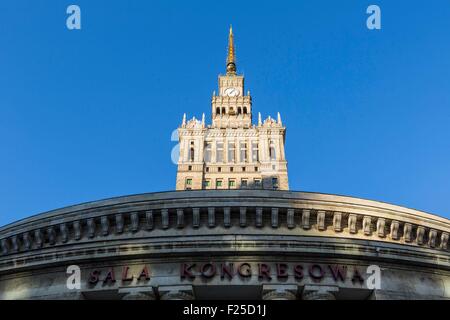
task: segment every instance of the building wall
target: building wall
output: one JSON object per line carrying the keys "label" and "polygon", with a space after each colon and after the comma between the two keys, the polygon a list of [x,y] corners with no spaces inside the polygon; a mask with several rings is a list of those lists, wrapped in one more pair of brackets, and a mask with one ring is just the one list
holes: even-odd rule
{"label": "building wall", "polygon": [[[114,198],[60,209],[26,219],[0,229],[0,299],[33,298],[69,298],[73,299],[128,298],[162,299],[180,297],[201,299],[207,290],[215,294],[216,298],[240,298],[239,293],[249,298],[317,299],[321,298],[352,299],[388,299],[419,298],[450,299],[450,253],[448,245],[450,226],[449,219],[389,204],[349,197],[311,193],[259,190],[212,190],[157,193]],[[247,262],[253,271],[252,277],[242,277],[238,274],[230,279],[217,275],[205,278],[199,272],[199,267],[210,262],[240,265]],[[65,285],[67,279],[66,268],[70,265],[79,265],[82,271],[82,290],[69,291]],[[366,271],[369,265],[377,265],[381,271],[381,288],[370,288],[366,281],[369,275]],[[116,281],[89,283],[89,275],[95,270],[100,270],[103,279],[112,267],[115,271]],[[181,277],[180,268],[182,263],[195,264],[195,278]],[[325,272],[320,280],[312,278],[307,271],[312,265],[320,265]],[[336,267],[346,268],[348,275],[344,280],[336,279],[330,269]],[[135,282],[122,282],[121,277],[124,266],[129,266]],[[288,264],[288,277],[277,277],[277,264]],[[269,266],[271,279],[259,276],[258,270],[263,263]],[[136,278],[143,266],[148,266],[150,277],[137,282]],[[363,282],[351,281],[354,268],[365,278]],[[295,265],[303,265],[304,277],[299,279],[294,271]]]}

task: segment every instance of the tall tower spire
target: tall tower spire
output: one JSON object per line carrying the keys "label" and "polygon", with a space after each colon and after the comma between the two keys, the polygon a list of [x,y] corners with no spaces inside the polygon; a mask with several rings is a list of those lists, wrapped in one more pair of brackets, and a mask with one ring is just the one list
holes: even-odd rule
{"label": "tall tower spire", "polygon": [[232,29],[232,26],[230,25],[229,33],[228,46],[227,63],[226,68],[227,66],[227,74],[230,75],[235,75],[236,73],[235,54],[234,41],[234,37]]}

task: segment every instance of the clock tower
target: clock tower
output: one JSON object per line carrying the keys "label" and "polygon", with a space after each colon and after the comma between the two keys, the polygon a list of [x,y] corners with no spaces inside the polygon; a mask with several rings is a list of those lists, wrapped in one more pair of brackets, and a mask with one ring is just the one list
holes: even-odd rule
{"label": "clock tower", "polygon": [[227,128],[250,127],[252,122],[251,105],[252,105],[250,93],[248,91],[245,95],[244,86],[244,76],[240,75],[237,75],[237,71],[235,58],[234,35],[231,27],[230,26],[228,44],[228,51],[226,65],[226,75],[219,75],[218,81],[219,87],[219,93],[217,96],[214,92],[212,99],[212,121],[214,127],[223,128]]}
{"label": "clock tower", "polygon": [[226,64],[226,74],[218,76],[218,95],[214,91],[211,102],[211,114],[212,120],[210,125],[205,123],[205,114],[198,120],[194,117],[188,121],[185,114],[178,130],[180,154],[179,153],[176,187],[177,190],[223,189],[257,189],[288,190],[287,162],[285,156],[284,146],[285,140],[285,128],[282,123],[280,113],[276,119],[269,116],[263,121],[259,112],[257,124],[252,124],[252,100],[249,92],[244,91],[244,76],[237,73],[233,29],[230,27],[228,38],[228,46]]}

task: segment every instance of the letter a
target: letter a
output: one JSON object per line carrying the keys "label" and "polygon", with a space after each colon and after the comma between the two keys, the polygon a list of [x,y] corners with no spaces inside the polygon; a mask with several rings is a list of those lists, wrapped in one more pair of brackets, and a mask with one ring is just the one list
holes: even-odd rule
{"label": "letter a", "polygon": [[66,25],[69,30],[77,29],[80,30],[81,28],[81,11],[79,6],[75,5],[69,5],[67,8],[66,13],[71,15],[67,18],[66,23]]}
{"label": "letter a", "polygon": [[368,290],[369,289],[381,289],[381,270],[379,266],[375,265],[372,265],[367,268],[366,274],[372,274],[367,278],[366,282]]}
{"label": "letter a", "polygon": [[379,6],[377,5],[370,5],[367,9],[366,14],[372,14],[368,17],[367,22],[367,28],[370,30],[379,29],[377,30],[381,29],[381,10]]}
{"label": "letter a", "polygon": [[80,290],[81,288],[81,271],[79,267],[75,265],[72,265],[68,267],[66,272],[69,276],[66,282],[66,285],[69,290]]}

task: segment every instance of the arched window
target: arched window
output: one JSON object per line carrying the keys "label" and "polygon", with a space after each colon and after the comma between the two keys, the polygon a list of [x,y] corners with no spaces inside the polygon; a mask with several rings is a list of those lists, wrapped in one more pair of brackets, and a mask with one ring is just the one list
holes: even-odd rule
{"label": "arched window", "polygon": [[237,113],[238,115],[242,113],[242,108],[240,107],[237,108]]}
{"label": "arched window", "polygon": [[247,114],[247,107],[243,107],[243,113],[246,114]]}
{"label": "arched window", "polygon": [[220,114],[220,107],[217,107],[216,110],[216,114]]}
{"label": "arched window", "polygon": [[275,145],[274,141],[272,140],[270,140],[269,143],[269,156],[270,160],[276,160]]}
{"label": "arched window", "polygon": [[191,141],[190,144],[189,155],[189,159],[192,163],[194,161],[195,157],[194,145],[194,141]]}
{"label": "arched window", "polygon": [[226,107],[222,107],[222,114],[225,114],[226,113],[225,108]]}

